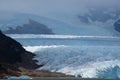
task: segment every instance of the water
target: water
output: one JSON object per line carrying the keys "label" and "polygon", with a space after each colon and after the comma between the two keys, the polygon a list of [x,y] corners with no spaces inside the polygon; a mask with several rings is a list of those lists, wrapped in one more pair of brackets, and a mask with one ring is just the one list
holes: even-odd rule
{"label": "water", "polygon": [[[23,45],[25,49],[32,52],[36,54],[36,56],[37,57],[33,58],[39,61],[37,64],[44,64],[44,66],[37,69],[41,69],[48,70],[54,72],[61,72],[66,74],[75,75],[80,75],[85,78],[89,77],[90,78],[98,78],[99,75],[98,74],[97,70],[100,71],[100,70],[102,71],[110,67],[114,68],[116,65],[120,66],[120,53],[119,55],[120,49],[120,39],[119,37],[101,36],[85,36],[67,35],[38,35],[30,34],[32,35],[25,34],[21,35],[17,34],[12,34],[8,36],[10,36],[12,37],[18,41]],[[120,70],[118,70],[117,76],[119,76]],[[109,78],[109,77],[107,74],[106,76]],[[112,76],[112,71],[111,74]]]}
{"label": "water", "polygon": [[84,36],[68,35],[38,35],[30,34],[32,35],[26,34],[20,34],[22,35],[16,34],[10,34],[12,35],[8,35],[12,37],[21,43],[22,45],[27,46],[38,46],[43,45],[41,46],[52,45],[71,45],[69,46],[73,45],[84,46],[86,45],[89,46],[93,45],[91,46],[95,45],[93,46],[104,45],[115,46],[119,46],[120,44],[120,38],[118,37],[101,36]]}

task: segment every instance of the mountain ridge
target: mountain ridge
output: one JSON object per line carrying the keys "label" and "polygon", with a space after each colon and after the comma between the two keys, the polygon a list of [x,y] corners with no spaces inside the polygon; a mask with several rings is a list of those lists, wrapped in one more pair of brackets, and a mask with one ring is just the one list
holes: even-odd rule
{"label": "mountain ridge", "polygon": [[23,26],[17,26],[15,29],[11,27],[9,27],[9,29],[5,31],[2,31],[6,34],[54,34],[51,29],[47,27],[47,26],[36,21],[31,19],[27,20],[30,21],[26,24],[23,24]]}

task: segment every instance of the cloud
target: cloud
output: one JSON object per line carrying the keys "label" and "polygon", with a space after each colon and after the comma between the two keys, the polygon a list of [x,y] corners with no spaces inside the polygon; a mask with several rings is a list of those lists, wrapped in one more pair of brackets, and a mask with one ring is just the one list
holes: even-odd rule
{"label": "cloud", "polygon": [[9,10],[13,11],[26,12],[31,12],[36,13],[34,12],[38,13],[36,12],[41,13],[46,13],[57,12],[55,13],[60,12],[64,12],[62,11],[66,12],[69,11],[67,12],[72,11],[79,11],[84,7],[91,7],[89,6],[93,7],[91,6],[104,7],[102,6],[107,7],[118,7],[120,2],[120,0],[0,0],[0,10]]}
{"label": "cloud", "polygon": [[119,2],[120,4],[120,0],[0,0],[0,11],[9,11],[13,12],[12,11],[16,12],[27,13],[36,14],[42,16],[53,17],[57,16],[59,18],[63,17],[64,19],[64,16],[69,16],[69,17],[73,15],[83,14],[87,12],[88,12],[89,7],[90,8],[102,8],[107,9],[111,8],[115,9],[119,9],[120,7]]}

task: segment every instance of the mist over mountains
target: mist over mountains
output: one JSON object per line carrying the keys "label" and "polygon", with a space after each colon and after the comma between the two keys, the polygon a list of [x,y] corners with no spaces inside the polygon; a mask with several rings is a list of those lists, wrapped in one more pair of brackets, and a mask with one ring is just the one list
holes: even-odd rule
{"label": "mist over mountains", "polygon": [[[53,33],[57,34],[76,35],[84,35],[103,36],[118,36],[119,34],[118,30],[115,29],[114,23],[119,19],[120,9],[119,10],[120,6],[119,5],[120,1],[118,0],[100,0],[102,1],[96,0],[90,0],[92,1],[84,0],[85,1],[81,0],[54,0],[48,1],[50,0],[43,1],[45,0],[33,1],[28,1],[30,0],[22,1],[14,0],[10,1],[2,0],[0,2],[0,30],[1,28],[4,32],[7,28],[8,31],[8,27],[21,26],[26,23],[28,23],[28,20],[31,19],[40,23],[47,26],[47,27],[53,31]],[[13,3],[14,1],[14,5]]]}
{"label": "mist over mountains", "polygon": [[[102,36],[119,36],[119,34],[120,34],[118,30],[119,26],[117,26],[118,28],[114,28],[117,27],[114,25],[117,20],[119,20],[119,11],[114,12],[110,12],[106,11],[106,14],[104,11],[100,11],[96,9],[97,10],[91,10],[91,12],[89,12],[83,15],[79,14],[80,15],[73,15],[77,18],[71,18],[71,22],[70,20],[62,19],[60,20],[47,17],[41,16],[30,14],[10,12],[7,12],[7,13],[3,11],[0,12],[1,16],[0,21],[0,28],[3,32],[7,33],[11,33],[11,32],[15,34],[15,33],[32,34],[51,34],[56,33],[54,34],[59,34],[64,35],[62,34],[69,35],[85,35]],[[30,18],[33,22],[36,21],[35,24],[32,24],[29,20]],[[39,26],[37,25],[36,27],[36,23],[38,24],[39,22]],[[66,18],[68,17],[66,16],[65,16]],[[75,21],[72,21],[73,20]]]}
{"label": "mist over mountains", "polygon": [[88,10],[90,11],[89,12],[84,14],[85,15],[80,15],[78,16],[81,22],[85,23],[89,23],[96,22],[106,23],[111,20],[117,20],[119,18],[120,14],[120,10],[114,10],[110,9],[112,10],[107,9],[109,10],[102,9],[92,8]]}

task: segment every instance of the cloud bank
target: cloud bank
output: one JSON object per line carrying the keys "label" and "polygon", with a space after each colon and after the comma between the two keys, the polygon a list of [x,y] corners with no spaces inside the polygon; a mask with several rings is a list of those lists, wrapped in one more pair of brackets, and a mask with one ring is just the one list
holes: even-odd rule
{"label": "cloud bank", "polygon": [[64,13],[68,14],[68,13],[70,14],[71,13],[86,12],[87,10],[87,8],[93,7],[108,8],[116,8],[114,9],[118,8],[119,9],[120,7],[119,2],[120,4],[120,0],[0,0],[0,10],[11,11],[22,12],[27,13],[31,13],[43,15],[52,14],[50,15],[55,14],[61,14],[59,13],[63,14],[61,13],[65,14]]}

